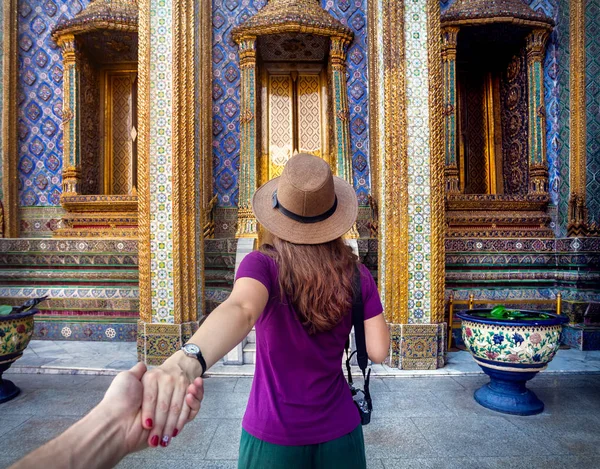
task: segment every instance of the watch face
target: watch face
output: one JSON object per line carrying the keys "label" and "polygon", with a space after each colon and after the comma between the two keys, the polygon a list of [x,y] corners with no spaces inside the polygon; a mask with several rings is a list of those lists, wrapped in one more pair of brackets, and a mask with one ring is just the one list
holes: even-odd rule
{"label": "watch face", "polygon": [[197,354],[200,350],[198,346],[194,344],[186,344],[183,348],[185,352],[193,354]]}

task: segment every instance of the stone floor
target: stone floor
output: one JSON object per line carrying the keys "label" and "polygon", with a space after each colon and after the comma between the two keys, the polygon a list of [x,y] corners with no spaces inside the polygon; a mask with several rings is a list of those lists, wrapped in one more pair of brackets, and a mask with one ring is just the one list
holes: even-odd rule
{"label": "stone floor", "polygon": [[[123,343],[35,340],[30,342],[23,356],[9,369],[14,373],[82,374],[101,375],[113,375],[122,370],[131,368],[137,361],[136,344],[132,342]],[[448,364],[439,370],[420,370],[414,371],[393,369],[382,365],[374,365],[372,375],[380,377],[403,377],[477,375],[483,374],[480,367],[475,363],[467,351],[458,351],[448,353]],[[600,351],[584,352],[572,349],[560,350],[543,373],[580,373],[585,372],[600,373]],[[220,363],[211,368],[209,374],[213,376],[254,376],[254,365],[233,366]],[[357,368],[353,372],[360,374]]]}
{"label": "stone floor", "polygon": [[[531,417],[507,416],[490,411],[476,404],[472,397],[473,391],[487,380],[484,376],[453,376],[373,378],[374,416],[371,424],[365,427],[366,450],[369,468],[540,468],[547,469],[570,468],[593,469],[600,468],[600,374],[589,372],[585,374],[540,374],[529,385],[547,405],[543,414]],[[0,469],[6,466],[59,433],[88,411],[100,400],[113,377],[107,376],[6,373],[6,377],[18,384],[23,391],[19,397],[0,406]],[[251,382],[249,377],[212,377],[206,379],[206,392],[200,416],[185,428],[167,449],[154,449],[130,455],[118,466],[123,469],[144,468],[235,468],[240,434],[240,423],[246,404]]]}

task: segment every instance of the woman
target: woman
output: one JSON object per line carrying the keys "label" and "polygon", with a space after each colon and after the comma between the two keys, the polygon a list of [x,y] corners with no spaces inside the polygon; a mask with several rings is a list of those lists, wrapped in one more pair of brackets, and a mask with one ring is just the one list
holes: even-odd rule
{"label": "woman", "polygon": [[185,402],[181,408],[186,387],[242,340],[256,326],[257,355],[255,375],[243,424],[239,461],[239,468],[366,468],[362,429],[359,416],[341,368],[344,346],[351,329],[352,281],[356,268],[360,270],[367,352],[373,362],[382,362],[388,354],[389,337],[374,279],[341,238],[355,223],[358,205],[354,189],[342,179],[332,176],[328,163],[312,155],[300,154],[289,159],[280,177],[270,181],[257,190],[253,199],[253,208],[257,219],[273,237],[272,244],[248,255],[239,266],[233,290],[229,298],[211,313],[183,350],[176,353],[160,367],[144,375],[143,425],[150,431],[149,445],[159,441],[166,447],[190,414]]}

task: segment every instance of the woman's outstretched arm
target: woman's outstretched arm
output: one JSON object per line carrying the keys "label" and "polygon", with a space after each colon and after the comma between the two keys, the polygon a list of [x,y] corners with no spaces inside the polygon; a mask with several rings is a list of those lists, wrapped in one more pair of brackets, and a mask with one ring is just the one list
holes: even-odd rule
{"label": "woman's outstretched arm", "polygon": [[[201,367],[197,359],[186,356],[181,350],[167,359],[163,365],[148,372],[143,378],[144,392],[142,411],[142,420],[144,427],[149,430],[148,445],[155,446],[160,442],[161,446],[167,446],[171,438],[176,435],[187,421],[195,416],[197,412],[192,409],[183,401],[184,391],[187,385],[202,373]],[[262,313],[268,301],[269,295],[266,287],[255,279],[243,277],[237,280],[229,298],[214,310],[207,318],[188,343],[196,344],[200,348],[209,368],[224,356],[246,337]]]}

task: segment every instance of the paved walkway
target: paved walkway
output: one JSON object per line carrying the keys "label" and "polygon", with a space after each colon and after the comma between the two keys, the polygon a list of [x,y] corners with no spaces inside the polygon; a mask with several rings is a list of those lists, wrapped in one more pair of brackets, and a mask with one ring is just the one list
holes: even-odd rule
{"label": "paved walkway", "polygon": [[[557,469],[561,468],[598,469],[600,463],[600,374],[583,374],[547,374],[536,377],[529,385],[546,404],[545,413],[531,417],[513,417],[492,412],[476,404],[472,397],[473,391],[487,380],[484,376],[447,376],[411,378],[374,378],[372,387],[375,407],[372,423],[364,428],[369,469],[407,468],[530,468]],[[65,429],[88,411],[100,400],[113,377],[108,376],[76,375],[27,374],[7,373],[6,377],[21,386],[22,394],[13,401],[0,405],[0,469],[5,467]],[[211,468],[216,469],[235,468],[240,434],[240,424],[251,384],[251,378],[214,377],[206,379],[206,392],[200,416],[185,428],[167,449],[152,449],[129,456],[118,466],[123,469],[144,468]]]}
{"label": "paved walkway", "polygon": [[[123,343],[34,340],[30,342],[23,356],[10,368],[11,372],[28,373],[113,375],[122,370],[131,368],[137,361],[136,343],[132,342]],[[380,365],[373,366],[373,376],[388,377],[479,375],[483,373],[467,351],[449,352],[447,365],[441,369],[417,371],[399,370]],[[600,351],[584,352],[572,349],[559,350],[554,359],[543,373],[580,373],[585,372],[600,373]],[[209,374],[215,376],[254,376],[254,365],[237,366],[217,364],[211,369]],[[355,373],[360,374],[357,368]]]}

